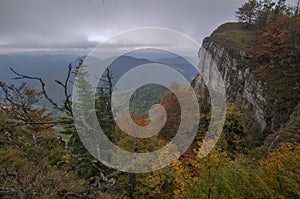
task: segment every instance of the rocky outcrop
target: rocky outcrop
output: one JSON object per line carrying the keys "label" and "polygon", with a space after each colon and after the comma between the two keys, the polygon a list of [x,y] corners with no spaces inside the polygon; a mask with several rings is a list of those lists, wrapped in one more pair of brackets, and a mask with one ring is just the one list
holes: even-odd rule
{"label": "rocky outcrop", "polygon": [[[278,107],[274,104],[274,100],[271,99],[265,91],[265,86],[255,75],[250,72],[250,66],[246,65],[244,60],[247,59],[247,54],[242,50],[238,56],[236,52],[232,53],[222,46],[215,42],[213,38],[209,37],[203,40],[202,47],[199,52],[199,68],[202,74],[208,74],[208,80],[204,83],[209,84],[215,84],[215,88],[218,87],[218,82],[221,81],[214,71],[212,71],[212,65],[216,65],[221,76],[225,87],[227,103],[239,103],[248,105],[247,113],[254,123],[259,124],[258,125],[265,134],[270,134],[274,132],[283,124],[289,119],[289,113],[284,114],[280,113]],[[195,91],[203,89],[203,78],[198,76],[194,82]]]}
{"label": "rocky outcrop", "polygon": [[272,148],[273,149],[285,142],[294,143],[300,143],[300,104],[297,106],[296,106],[293,112],[290,116],[289,120],[275,133],[270,135],[265,139],[264,144],[266,146],[269,148],[269,152]]}

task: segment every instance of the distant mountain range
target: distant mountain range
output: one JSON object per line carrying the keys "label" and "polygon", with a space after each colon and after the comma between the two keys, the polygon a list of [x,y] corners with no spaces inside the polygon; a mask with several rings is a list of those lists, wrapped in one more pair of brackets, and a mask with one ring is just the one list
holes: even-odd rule
{"label": "distant mountain range", "polygon": [[[9,54],[7,55],[0,55],[0,81],[6,82],[8,84],[18,84],[24,81],[22,80],[12,80],[12,78],[16,76],[10,71],[10,67],[14,68],[18,72],[32,76],[41,77],[46,83],[49,94],[57,101],[61,102],[63,98],[63,89],[53,80],[59,80],[61,81],[65,79],[67,73],[69,62],[74,66],[78,63],[79,56],[71,54],[52,55],[26,54]],[[108,58],[107,60],[93,59],[97,63],[104,63],[108,60],[114,60],[109,67],[113,74],[113,84],[115,85],[118,80],[124,73],[137,66],[149,63],[158,63],[170,66],[182,74],[190,82],[198,75],[198,71],[192,67],[190,63],[181,57],[172,54],[158,51],[154,52],[153,51],[141,52],[140,51],[127,54],[116,59],[114,58]],[[39,86],[37,81],[24,80],[31,86],[38,89]],[[86,56],[81,57],[85,60]],[[72,80],[74,80],[73,76]],[[70,91],[71,93],[71,86]]]}
{"label": "distant mountain range", "polygon": [[20,55],[0,55],[0,80],[9,83],[16,83],[16,81],[12,81],[11,78],[15,77],[13,73],[9,70],[10,67],[14,68],[17,72],[34,76],[40,77],[46,80],[51,80],[66,73],[68,68],[67,67],[69,63],[74,62],[78,57],[75,55],[40,55],[36,56]]}

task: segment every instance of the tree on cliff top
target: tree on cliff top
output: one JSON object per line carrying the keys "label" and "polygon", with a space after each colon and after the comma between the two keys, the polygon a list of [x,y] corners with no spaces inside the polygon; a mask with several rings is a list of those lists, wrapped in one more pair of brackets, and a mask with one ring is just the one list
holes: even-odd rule
{"label": "tree on cliff top", "polygon": [[237,12],[236,10],[236,16],[238,20],[238,21],[243,22],[250,24],[251,24],[255,23],[257,15],[258,9],[260,7],[260,3],[258,1],[254,0],[250,0],[244,4],[240,7],[239,7]]}
{"label": "tree on cliff top", "polygon": [[291,8],[293,7],[287,5],[286,2],[288,0],[280,0],[276,1],[270,0],[249,0],[240,7],[238,9],[235,13],[236,13],[236,18],[237,18],[239,22],[241,22],[249,24],[255,24],[258,29],[259,29],[272,22],[276,20],[278,17],[283,16],[294,16],[298,15],[299,6],[299,2],[295,8]]}

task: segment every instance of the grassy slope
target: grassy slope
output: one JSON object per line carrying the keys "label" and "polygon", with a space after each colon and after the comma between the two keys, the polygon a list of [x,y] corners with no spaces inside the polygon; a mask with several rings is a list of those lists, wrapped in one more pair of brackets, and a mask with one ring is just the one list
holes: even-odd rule
{"label": "grassy slope", "polygon": [[249,26],[245,26],[245,24],[239,23],[225,23],[219,27],[214,31],[210,37],[213,41],[229,50],[233,55],[239,54],[240,50],[242,50],[246,52],[249,52],[253,50],[256,37],[256,30]]}

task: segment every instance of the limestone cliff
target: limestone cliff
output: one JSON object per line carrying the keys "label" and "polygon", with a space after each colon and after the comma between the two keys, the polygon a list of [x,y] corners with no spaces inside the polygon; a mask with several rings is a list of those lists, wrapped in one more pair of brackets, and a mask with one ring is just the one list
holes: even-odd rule
{"label": "limestone cliff", "polygon": [[[218,28],[211,36],[204,39],[202,47],[199,51],[199,68],[202,74],[205,73],[209,73],[209,80],[205,84],[211,84],[211,82],[216,82],[220,81],[213,71],[210,72],[212,64],[216,65],[224,82],[226,93],[227,103],[240,103],[248,105],[248,109],[247,114],[253,119],[254,123],[258,124],[262,131],[265,135],[274,133],[277,130],[287,121],[294,108],[297,104],[293,101],[288,109],[277,104],[277,100],[269,94],[267,84],[272,84],[272,81],[276,81],[276,78],[268,82],[262,82],[255,74],[251,72],[251,66],[246,65],[247,53],[250,47],[246,45],[237,46],[234,39],[243,41],[248,38],[248,43],[253,43],[253,37],[248,36],[256,33],[250,31],[241,33],[234,30],[230,34],[241,34],[248,35],[243,38],[238,35],[231,38],[232,40],[220,37],[224,32],[229,30],[224,30],[224,27],[228,25],[225,24]],[[197,91],[203,89],[203,79],[199,75],[194,82],[194,86]],[[237,24],[228,24],[231,26],[237,27]]]}

